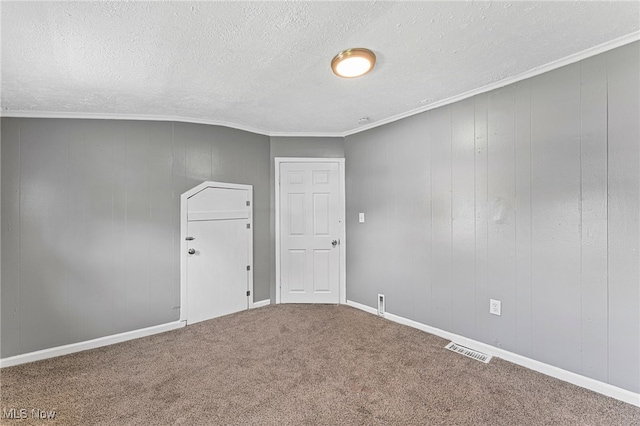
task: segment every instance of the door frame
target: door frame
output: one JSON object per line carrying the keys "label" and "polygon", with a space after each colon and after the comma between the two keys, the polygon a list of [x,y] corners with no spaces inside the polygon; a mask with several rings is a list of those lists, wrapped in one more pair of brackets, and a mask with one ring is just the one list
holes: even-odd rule
{"label": "door frame", "polygon": [[254,271],[253,262],[253,185],[227,183],[211,181],[206,181],[181,194],[180,209],[180,316],[179,321],[187,322],[187,298],[188,294],[187,275],[187,253],[188,245],[185,239],[187,235],[188,217],[188,199],[200,192],[208,188],[217,188],[243,190],[247,190],[250,203],[249,215],[248,222],[251,229],[251,237],[248,243],[248,261],[250,268],[248,276],[248,286],[251,292],[249,299],[249,309],[254,308],[254,284],[253,275]]}
{"label": "door frame", "polygon": [[281,245],[280,224],[280,165],[283,163],[334,163],[338,164],[339,172],[339,200],[340,204],[339,219],[340,223],[339,227],[340,255],[339,265],[340,269],[339,280],[339,304],[346,304],[346,228],[345,224],[346,212],[345,183],[345,158],[325,158],[307,157],[303,158],[287,157],[275,157],[275,164],[275,260],[276,298],[275,303],[281,304],[281,284],[280,249]]}

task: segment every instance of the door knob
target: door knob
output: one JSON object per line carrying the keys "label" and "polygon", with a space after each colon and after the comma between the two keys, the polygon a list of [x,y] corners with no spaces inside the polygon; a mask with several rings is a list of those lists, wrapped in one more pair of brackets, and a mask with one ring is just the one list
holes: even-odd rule
{"label": "door knob", "polygon": [[191,248],[188,250],[188,254],[192,255],[195,254],[195,249]]}
{"label": "door knob", "polygon": [[337,246],[338,242],[337,240],[333,240],[331,243],[334,248]]}

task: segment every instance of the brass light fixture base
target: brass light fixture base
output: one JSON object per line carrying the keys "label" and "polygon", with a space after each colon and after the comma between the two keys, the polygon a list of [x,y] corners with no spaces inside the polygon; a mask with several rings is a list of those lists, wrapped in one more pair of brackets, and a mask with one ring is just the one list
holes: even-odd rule
{"label": "brass light fixture base", "polygon": [[[365,48],[351,48],[343,51],[337,54],[331,61],[331,67],[335,75],[344,78],[355,78],[366,74],[372,70],[376,62],[376,57],[373,51]],[[350,62],[356,66],[344,66],[349,62]],[[369,64],[367,68],[367,63]]]}

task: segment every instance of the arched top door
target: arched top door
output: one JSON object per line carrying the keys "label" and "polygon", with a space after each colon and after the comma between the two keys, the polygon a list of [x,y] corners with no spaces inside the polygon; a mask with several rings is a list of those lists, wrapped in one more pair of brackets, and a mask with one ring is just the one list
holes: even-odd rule
{"label": "arched top door", "polygon": [[252,217],[252,186],[215,182],[205,182],[182,194],[181,202],[181,320],[193,323],[232,313],[251,307],[253,288],[252,247],[253,234]]}

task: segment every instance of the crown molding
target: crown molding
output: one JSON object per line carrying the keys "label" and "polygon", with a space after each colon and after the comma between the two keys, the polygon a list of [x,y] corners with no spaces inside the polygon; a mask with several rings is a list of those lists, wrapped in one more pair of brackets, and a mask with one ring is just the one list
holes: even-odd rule
{"label": "crown molding", "polygon": [[333,137],[337,137],[341,138],[346,136],[346,132],[287,132],[273,132],[268,135],[274,137]]}
{"label": "crown molding", "polygon": [[141,114],[90,113],[78,112],[29,111],[13,110],[3,110],[0,114],[1,117],[14,118],[49,118],[72,119],[118,120],[145,121],[164,121],[211,125],[225,127],[263,135],[270,136],[268,131],[244,125],[217,120],[213,120],[198,118],[193,118],[178,116],[151,115]]}
{"label": "crown molding", "polygon": [[148,121],[163,121],[220,126],[262,135],[272,137],[344,137],[344,133],[338,132],[270,132],[266,130],[239,124],[217,120],[213,120],[176,116],[137,114],[96,113],[74,112],[36,111],[12,110],[4,110],[0,112],[0,117],[9,118],[42,118],[75,119],[113,120]]}
{"label": "crown molding", "polygon": [[457,102],[468,98],[513,84],[539,75],[580,61],[588,58],[640,40],[640,31],[638,31],[587,49],[582,51],[548,63],[512,77],[507,78],[455,96],[451,97],[402,113],[380,120],[344,133],[345,137],[378,127],[431,110]]}
{"label": "crown molding", "polygon": [[92,113],[70,112],[34,111],[6,110],[0,112],[0,117],[25,118],[57,118],[80,119],[127,120],[167,121],[220,126],[231,128],[271,137],[345,137],[359,133],[450,104],[484,93],[507,86],[574,63],[605,52],[640,40],[640,30],[624,36],[601,44],[532,69],[520,74],[451,97],[362,126],[342,132],[284,132],[270,131],[240,124],[217,120],[176,116],[133,114]]}

